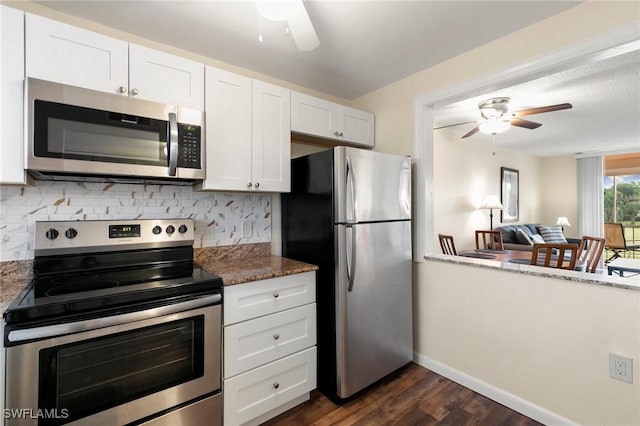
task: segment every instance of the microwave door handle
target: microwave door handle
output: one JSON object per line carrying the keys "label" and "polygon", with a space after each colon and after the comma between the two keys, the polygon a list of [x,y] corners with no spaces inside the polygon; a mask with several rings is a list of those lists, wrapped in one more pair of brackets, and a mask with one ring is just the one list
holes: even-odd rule
{"label": "microwave door handle", "polygon": [[168,130],[167,144],[169,156],[169,176],[176,176],[177,163],[178,155],[178,128],[176,114],[172,112],[168,114],[169,127]]}

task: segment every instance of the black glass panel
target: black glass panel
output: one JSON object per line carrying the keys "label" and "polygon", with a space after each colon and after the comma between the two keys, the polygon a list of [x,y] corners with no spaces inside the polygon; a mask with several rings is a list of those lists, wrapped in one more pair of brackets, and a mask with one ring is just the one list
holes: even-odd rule
{"label": "black glass panel", "polygon": [[66,419],[46,419],[42,424],[55,425],[79,419],[194,379],[202,376],[204,368],[204,316],[199,316],[183,320],[144,328],[63,346],[42,350],[40,354],[40,376],[39,407],[45,409],[55,409],[60,413],[64,408],[70,416]]}

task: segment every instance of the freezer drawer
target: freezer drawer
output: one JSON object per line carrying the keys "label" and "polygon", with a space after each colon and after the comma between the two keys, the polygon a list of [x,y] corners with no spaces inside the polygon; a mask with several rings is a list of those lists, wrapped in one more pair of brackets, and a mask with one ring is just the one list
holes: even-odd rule
{"label": "freezer drawer", "polygon": [[336,279],[336,338],[337,396],[344,399],[411,361],[413,357],[412,326],[412,275],[410,221],[360,224],[350,226],[338,225],[336,231],[337,238]]}

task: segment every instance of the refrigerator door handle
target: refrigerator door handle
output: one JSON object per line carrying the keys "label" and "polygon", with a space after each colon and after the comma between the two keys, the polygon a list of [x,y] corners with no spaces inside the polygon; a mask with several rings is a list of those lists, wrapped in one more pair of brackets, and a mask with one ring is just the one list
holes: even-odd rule
{"label": "refrigerator door handle", "polygon": [[351,193],[350,202],[351,200],[351,210],[348,209],[350,203],[347,203],[347,210],[346,221],[349,223],[353,223],[357,222],[357,205],[356,188],[351,157],[347,155],[346,158],[346,180],[347,186]]}
{"label": "refrigerator door handle", "polygon": [[401,208],[406,213],[407,217],[411,217],[411,165],[410,160],[403,163],[400,173],[399,186],[399,203]]}
{"label": "refrigerator door handle", "polygon": [[355,279],[356,257],[356,226],[350,225],[346,225],[346,229],[351,231],[351,246],[349,251],[348,251],[346,264],[347,282],[347,291],[351,292],[353,289]]}

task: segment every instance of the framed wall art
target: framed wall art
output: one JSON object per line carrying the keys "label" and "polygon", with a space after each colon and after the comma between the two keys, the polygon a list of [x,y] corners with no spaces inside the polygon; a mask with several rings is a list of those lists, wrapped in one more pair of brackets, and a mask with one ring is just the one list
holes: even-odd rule
{"label": "framed wall art", "polygon": [[503,206],[503,210],[501,212],[501,222],[507,223],[519,221],[519,171],[511,168],[501,167],[501,202]]}

